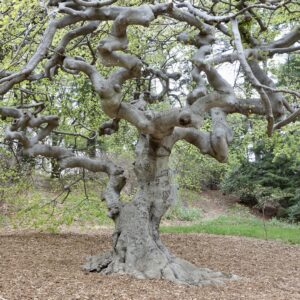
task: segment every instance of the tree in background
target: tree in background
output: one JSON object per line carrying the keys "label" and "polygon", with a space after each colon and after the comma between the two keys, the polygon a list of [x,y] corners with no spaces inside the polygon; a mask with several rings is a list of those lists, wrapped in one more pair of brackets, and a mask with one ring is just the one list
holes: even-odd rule
{"label": "tree in background", "polygon": [[[240,196],[241,203],[251,207],[255,207],[259,209],[268,217],[277,217],[286,219],[292,221],[300,221],[300,195],[299,186],[300,158],[299,154],[300,146],[300,133],[298,124],[292,124],[275,133],[271,138],[265,138],[263,130],[264,124],[257,118],[252,120],[248,127],[251,126],[250,130],[236,134],[244,136],[242,144],[235,147],[243,154],[237,157],[231,164],[232,166],[222,182],[222,188],[225,192],[234,193]],[[271,69],[278,79],[277,85],[280,87],[290,86],[295,90],[299,90],[300,85],[299,76],[299,56],[293,53],[287,57],[285,62],[272,67],[273,63]],[[298,108],[297,100],[291,95],[287,96],[291,107]]]}
{"label": "tree in background", "polygon": [[[209,155],[221,162],[227,161],[228,147],[233,138],[232,131],[227,120],[227,115],[235,113],[246,115],[254,114],[265,116],[268,135],[288,124],[295,121],[300,111],[292,109],[283,95],[289,94],[299,97],[299,93],[287,88],[279,89],[260,63],[278,54],[290,53],[299,50],[298,42],[300,35],[299,26],[290,26],[299,15],[299,5],[291,1],[228,1],[176,1],[165,3],[114,0],[96,1],[75,0],[69,1],[50,0],[48,6],[40,6],[38,1],[27,5],[36,7],[35,14],[22,23],[24,2],[9,6],[9,0],[3,10],[2,27],[14,31],[10,40],[5,33],[1,33],[7,42],[1,52],[4,64],[0,74],[0,93],[4,102],[10,105],[0,107],[0,113],[3,120],[13,118],[11,125],[5,128],[5,141],[18,141],[23,147],[23,154],[32,157],[45,157],[58,160],[60,169],[81,168],[94,172],[105,172],[110,177],[103,196],[108,208],[108,213],[115,223],[112,251],[103,255],[92,257],[86,267],[88,270],[109,273],[126,273],[141,278],[164,278],[177,282],[196,284],[218,283],[231,276],[197,267],[172,255],[162,242],[159,235],[159,225],[162,217],[174,201],[169,168],[169,158],[174,146],[178,141],[183,140],[197,147],[201,153]],[[59,125],[59,118],[77,113],[82,127],[87,127],[85,123],[89,119],[98,125],[98,135],[110,135],[118,131],[120,121],[125,120],[137,129],[139,135],[134,139],[135,151],[134,171],[137,179],[137,193],[131,202],[122,202],[119,197],[126,181],[124,170],[110,160],[79,155],[64,146],[67,142],[55,146],[48,142]],[[58,115],[46,114],[45,104],[38,101],[18,103],[18,107],[12,107],[15,95],[24,93],[25,81],[44,91],[46,104],[53,102]],[[238,82],[230,84],[230,71],[224,79],[217,67],[224,64],[233,65],[238,62],[244,75],[242,82],[247,82],[249,91],[256,90],[251,97],[239,90]],[[92,95],[86,104],[75,87],[81,82],[72,79],[84,73],[90,80],[86,87]],[[47,88],[56,77],[60,80],[55,82],[56,88],[49,99]],[[286,33],[279,36],[281,29],[275,26],[278,18]],[[66,135],[78,136],[83,134],[77,132],[59,132]],[[102,113],[111,119],[102,124]],[[65,93],[70,93],[69,100],[62,102]],[[210,120],[210,125],[206,126],[204,120]],[[65,89],[59,96],[58,89]],[[97,104],[100,99],[101,109]]]}
{"label": "tree in background", "polygon": [[[289,148],[299,149],[299,130],[295,129],[293,133],[275,133],[271,139],[256,139],[247,150],[250,155],[245,155],[241,157],[233,165],[231,169],[226,175],[222,183],[222,188],[225,192],[237,194],[240,198],[240,202],[250,207],[254,207],[258,209],[267,217],[276,217],[289,219],[291,221],[300,221],[299,206],[300,206],[299,189],[300,161],[298,155],[291,155],[285,151],[284,147]],[[257,131],[253,133],[247,133],[254,139],[260,135]],[[278,149],[281,145],[285,146]]]}

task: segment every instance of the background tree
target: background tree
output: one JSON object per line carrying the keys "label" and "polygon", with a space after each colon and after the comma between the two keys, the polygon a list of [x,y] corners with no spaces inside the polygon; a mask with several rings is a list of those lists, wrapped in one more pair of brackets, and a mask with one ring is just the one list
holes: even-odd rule
{"label": "background tree", "polygon": [[[276,216],[291,221],[299,221],[300,214],[299,213],[300,204],[299,191],[299,171],[300,157],[298,153],[300,148],[299,139],[299,124],[290,124],[276,133],[270,138],[265,137],[263,122],[257,118],[252,118],[251,123],[247,120],[249,130],[243,133],[242,145],[235,145],[240,153],[231,164],[232,166],[230,170],[226,175],[222,183],[222,187],[225,192],[234,193],[240,196],[241,203],[252,207],[254,206],[263,212],[265,216],[272,217]],[[278,81],[277,85],[281,87],[290,86],[295,90],[299,90],[299,57],[295,52],[286,57],[283,63],[276,63],[272,62],[267,65],[277,77]],[[287,97],[290,107],[297,108],[299,104],[293,96],[289,95]]]}
{"label": "background tree", "polygon": [[[172,255],[161,242],[159,235],[159,226],[161,219],[173,202],[175,193],[172,189],[169,167],[169,159],[173,146],[181,139],[197,147],[201,153],[210,155],[221,162],[227,161],[228,147],[234,136],[227,120],[227,114],[239,113],[247,116],[253,114],[265,116],[268,135],[297,119],[300,113],[289,105],[284,95],[288,94],[299,97],[299,93],[288,88],[276,89],[275,83],[260,63],[277,54],[291,53],[299,50],[298,42],[300,35],[299,26],[289,28],[299,13],[299,5],[291,1],[226,2],[204,1],[161,3],[134,1],[87,1],[81,0],[65,1],[49,0],[49,6],[39,6],[39,2],[33,2],[30,7],[37,9],[35,16],[26,19],[19,27],[14,24],[24,17],[22,4],[4,8],[2,25],[5,29],[11,22],[14,38],[2,52],[4,64],[0,77],[0,94],[9,105],[0,107],[2,119],[13,118],[12,124],[5,129],[5,141],[18,141],[23,147],[23,154],[32,157],[42,156],[58,160],[60,169],[81,168],[94,172],[104,172],[108,174],[109,180],[103,196],[116,227],[113,237],[113,250],[107,254],[91,258],[86,269],[108,273],[126,273],[141,278],[164,278],[177,282],[196,284],[217,283],[231,276],[205,269],[200,269]],[[67,116],[76,119],[76,124],[90,133],[96,131],[100,136],[113,134],[120,128],[119,123],[125,120],[136,128],[134,170],[137,180],[137,192],[132,202],[121,202],[120,195],[126,180],[123,170],[108,159],[92,158],[66,148],[68,139],[59,147],[48,143],[54,133],[69,136],[83,136],[82,132],[56,132],[60,118]],[[216,67],[225,63],[234,64],[238,62],[244,76],[242,82],[247,82],[252,97],[238,90],[238,83],[231,85]],[[25,102],[21,99],[25,81],[37,87],[39,93],[44,94],[46,104],[53,101],[53,107],[47,107],[39,101]],[[89,97],[91,102],[79,104],[85,100],[76,92],[78,83],[94,96]],[[72,79],[82,73],[88,75],[89,83],[83,78],[81,82]],[[48,82],[55,79],[54,89],[49,100]],[[274,29],[271,24],[280,17],[282,28]],[[70,96],[62,103],[59,88]],[[101,125],[102,113],[111,119]],[[19,96],[21,101],[15,109],[11,107]],[[210,126],[204,126],[204,119],[210,120]],[[284,35],[278,36],[283,27],[287,31]],[[27,33],[32,24],[36,31]],[[94,137],[83,135],[90,142]],[[95,100],[100,98],[101,110]],[[51,115],[53,109],[57,111],[57,115]]]}

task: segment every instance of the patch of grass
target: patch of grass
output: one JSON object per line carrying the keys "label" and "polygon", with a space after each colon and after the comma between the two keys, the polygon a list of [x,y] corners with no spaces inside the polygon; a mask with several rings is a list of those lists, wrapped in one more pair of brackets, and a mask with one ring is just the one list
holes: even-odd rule
{"label": "patch of grass", "polygon": [[173,207],[168,210],[165,216],[166,219],[169,220],[191,221],[195,221],[200,219],[201,215],[200,209],[192,207],[188,207],[184,206],[179,202]]}
{"label": "patch of grass", "polygon": [[275,240],[281,240],[281,241],[293,244],[300,244],[300,225],[290,224],[282,222],[276,220],[266,221],[264,226],[264,221],[251,217],[246,217],[222,216],[216,219],[188,226],[165,226],[161,227],[161,232],[168,233],[206,233],[224,235],[244,236],[262,239]]}
{"label": "patch of grass", "polygon": [[182,189],[182,188],[178,190],[179,197],[177,198],[182,202],[186,204],[190,204],[195,201],[198,201],[201,196],[198,191],[189,190],[187,189]]}
{"label": "patch of grass", "polygon": [[4,227],[7,222],[7,216],[1,214],[1,211],[0,214],[0,227]]}
{"label": "patch of grass", "polygon": [[[72,186],[71,194],[63,190],[61,184],[55,180],[45,180],[39,178],[40,182],[32,182],[26,183],[26,181],[19,183],[15,190],[5,189],[4,198],[4,202],[8,205],[9,209],[8,213],[2,217],[0,212],[0,227],[9,226],[16,228],[35,228],[57,233],[61,225],[70,225],[75,224],[80,226],[85,224],[96,225],[103,225],[112,224],[112,222],[107,216],[107,210],[104,202],[101,201],[101,194],[103,189],[99,182],[93,181],[86,181],[87,194],[84,193],[84,189],[82,181]],[[72,178],[71,182],[76,179]]]}
{"label": "patch of grass", "polygon": [[112,222],[107,216],[107,210],[105,204],[100,199],[99,195],[92,193],[90,193],[87,199],[82,192],[75,191],[69,194],[68,198],[64,200],[64,194],[56,200],[56,196],[47,194],[43,195],[37,192],[31,194],[30,199],[17,199],[27,204],[20,208],[12,217],[11,220],[16,228],[20,227],[37,228],[53,232],[57,231],[61,225],[70,225],[74,223],[78,225],[89,223],[98,225],[111,224]]}

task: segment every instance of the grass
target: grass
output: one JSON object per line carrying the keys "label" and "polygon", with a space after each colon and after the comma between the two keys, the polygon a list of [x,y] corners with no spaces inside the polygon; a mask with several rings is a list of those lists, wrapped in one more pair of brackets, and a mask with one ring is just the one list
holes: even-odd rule
{"label": "grass", "polygon": [[169,220],[191,221],[194,221],[199,219],[201,215],[201,213],[199,209],[198,208],[190,207],[185,207],[181,205],[183,204],[178,204],[168,210],[165,216],[166,219]]}
{"label": "grass", "polygon": [[300,225],[289,224],[275,220],[267,221],[265,223],[265,227],[263,221],[252,217],[239,217],[229,215],[231,216],[221,216],[217,219],[206,221],[200,223],[187,226],[165,226],[161,227],[161,232],[166,233],[205,233],[223,235],[243,236],[271,240],[279,240],[287,243],[296,244],[300,244]]}
{"label": "grass", "polygon": [[10,226],[14,228],[32,228],[44,230],[52,232],[58,232],[61,226],[76,224],[76,226],[95,225],[110,225],[114,223],[107,216],[107,211],[105,203],[100,200],[100,196],[103,190],[101,185],[95,181],[86,181],[87,194],[85,194],[82,182],[72,185],[72,193],[63,190],[61,184],[55,180],[41,180],[41,184],[46,184],[45,187],[34,182],[24,180],[10,188],[6,188],[3,194],[3,198],[8,207],[8,213],[2,215],[0,210],[0,227]]}

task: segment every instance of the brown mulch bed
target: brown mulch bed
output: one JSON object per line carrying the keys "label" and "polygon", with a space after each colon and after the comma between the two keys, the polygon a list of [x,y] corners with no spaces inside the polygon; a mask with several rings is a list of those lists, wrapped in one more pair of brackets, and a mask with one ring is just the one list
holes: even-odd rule
{"label": "brown mulch bed", "polygon": [[163,235],[163,240],[176,254],[200,266],[235,274],[241,277],[238,281],[231,281],[222,286],[199,287],[174,284],[163,280],[139,280],[126,276],[106,276],[95,273],[85,273],[79,268],[84,262],[87,255],[95,254],[110,248],[110,234],[105,232],[99,235],[75,234],[16,233],[9,234],[0,234],[0,300],[53,299],[198,299],[212,299],[216,300],[227,299],[253,299],[257,300],[268,299],[300,299],[300,247],[274,242],[238,237],[230,237],[201,234],[169,234]]}

